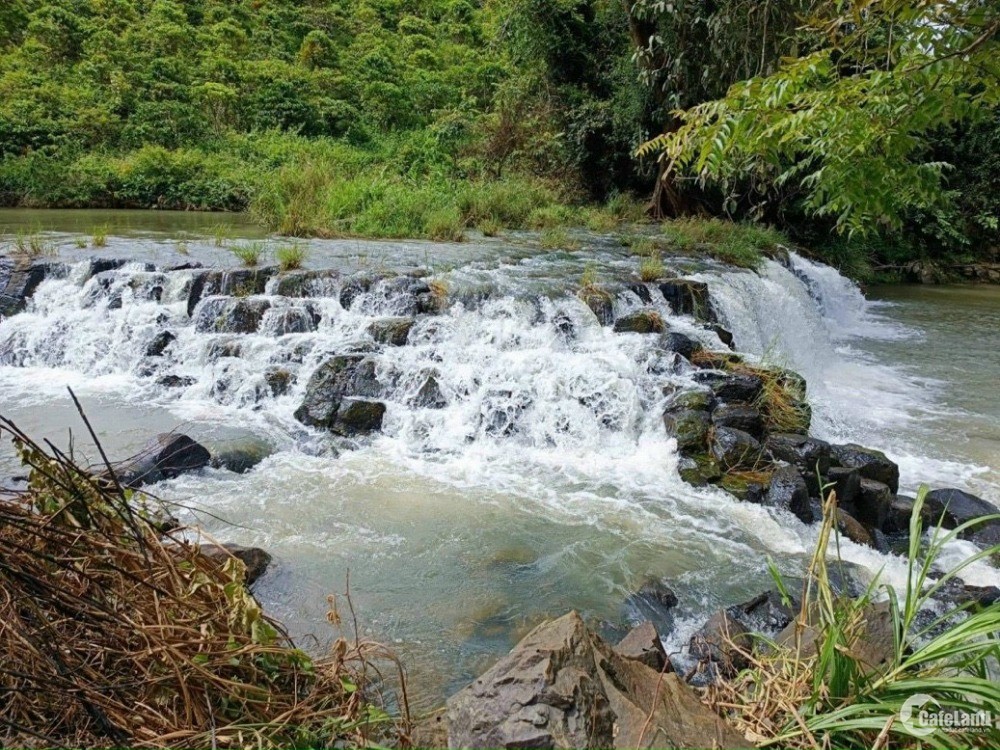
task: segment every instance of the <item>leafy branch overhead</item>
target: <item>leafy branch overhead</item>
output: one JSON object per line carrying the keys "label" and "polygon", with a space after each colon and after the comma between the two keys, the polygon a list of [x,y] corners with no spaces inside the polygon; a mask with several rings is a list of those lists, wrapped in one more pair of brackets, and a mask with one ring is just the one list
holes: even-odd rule
{"label": "leafy branch overhead", "polygon": [[741,190],[754,194],[759,205],[783,195],[799,195],[808,214],[832,219],[839,231],[864,235],[881,228],[898,229],[910,211],[933,211],[951,199],[945,184],[950,164],[928,158],[928,137],[941,129],[989,117],[1000,96],[997,37],[1000,30],[1000,10],[995,3],[968,1],[941,4],[924,0],[853,0],[825,3],[804,20],[800,32],[811,49],[785,60],[777,72],[737,83],[722,97],[675,113],[681,125],[649,141],[639,148],[639,155],[661,154],[671,173],[724,189],[733,200]]}

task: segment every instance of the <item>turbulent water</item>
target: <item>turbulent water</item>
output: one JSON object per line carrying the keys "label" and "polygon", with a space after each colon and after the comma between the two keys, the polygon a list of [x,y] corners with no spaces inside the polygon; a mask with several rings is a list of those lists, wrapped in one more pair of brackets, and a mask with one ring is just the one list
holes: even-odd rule
{"label": "turbulent water", "polygon": [[[643,289],[626,285],[637,261],[612,242],[589,237],[580,253],[541,252],[529,242],[446,245],[314,242],[309,251],[313,266],[341,268],[342,275],[314,286],[309,300],[273,296],[274,279],[262,296],[272,304],[256,335],[199,334],[187,312],[192,272],[148,270],[192,259],[215,264],[232,261],[206,241],[182,249],[153,235],[115,239],[101,255],[128,254],[134,264],[88,279],[88,264],[76,263],[66,278],[43,281],[25,313],[0,322],[0,410],[33,432],[52,436],[72,426],[79,449],[87,448],[64,388],[73,386],[112,453],[127,456],[158,430],[180,428],[215,450],[253,440],[266,440],[275,452],[247,475],[213,469],[156,485],[157,495],[209,511],[199,519],[215,536],[270,549],[277,563],[256,589],[266,604],[299,638],[329,639],[323,628],[327,594],[344,590],[349,570],[353,602],[368,633],[395,642],[430,703],[476,674],[539,618],[574,608],[612,628],[635,616],[622,603],[648,577],[667,577],[682,601],[671,643],[680,644],[711,608],[739,601],[768,587],[768,555],[790,576],[800,573],[817,531],[787,513],[737,501],[719,490],[691,488],[678,478],[676,450],[660,419],[666,391],[690,380],[689,365],[656,346],[656,337],[612,332],[573,295],[584,272],[615,288],[617,313],[644,306]],[[940,398],[941,383],[881,357],[879,347],[915,345],[923,331],[894,320],[891,307],[871,303],[836,271],[792,254],[788,267],[769,261],[758,275],[677,258],[674,270],[708,283],[716,311],[742,351],[806,375],[818,436],[885,448],[902,466],[904,488],[921,483],[969,487],[996,501],[997,454],[974,456],[927,446],[926,429],[950,409]],[[419,317],[406,346],[378,348],[378,375],[387,411],[382,433],[373,439],[338,443],[293,419],[309,376],[331,354],[374,348],[366,326],[376,318],[413,312],[390,278],[342,303],[340,291],[357,273],[392,276],[425,266],[449,305],[444,313]],[[844,542],[844,557],[897,584],[905,573],[899,560]],[[719,339],[695,320],[672,314],[661,294],[650,298],[672,328],[719,349]],[[295,377],[289,393],[275,397],[263,377],[267,367],[282,367]],[[447,404],[442,408],[419,407],[416,395],[432,373]],[[160,359],[145,356],[150,342],[165,329],[177,337]],[[981,565],[966,576],[970,583],[997,583],[996,570]],[[289,333],[290,321],[319,319],[314,330]],[[1,453],[0,474],[15,472],[8,453]],[[165,375],[184,379],[179,387],[162,385]]]}

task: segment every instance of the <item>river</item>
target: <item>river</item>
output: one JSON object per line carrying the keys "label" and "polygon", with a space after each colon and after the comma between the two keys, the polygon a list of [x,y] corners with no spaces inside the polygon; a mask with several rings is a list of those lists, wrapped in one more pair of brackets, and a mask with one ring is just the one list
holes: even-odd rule
{"label": "river", "polygon": [[[575,608],[610,630],[636,617],[623,603],[649,577],[666,579],[681,601],[667,644],[676,649],[713,608],[740,601],[769,587],[768,556],[789,576],[801,574],[817,532],[793,516],[737,500],[718,490],[692,488],[678,479],[675,447],[662,428],[664,385],[688,383],[690,375],[639,334],[617,334],[599,324],[573,294],[584,274],[609,284],[628,279],[639,264],[613,237],[582,236],[579,252],[542,251],[530,235],[462,243],[309,241],[307,266],[355,271],[428,269],[454,302],[445,314],[419,319],[407,345],[379,352],[388,408],[382,434],[355,446],[337,445],[293,419],[309,374],[328,353],[353,349],[371,318],[395,312],[395,300],[372,291],[344,309],[334,296],[318,295],[316,331],[280,334],[266,330],[242,337],[239,356],[216,356],[219,336],[194,332],[186,311],[185,270],[161,278],[135,264],[113,273],[112,293],[75,272],[42,283],[27,312],[0,322],[0,411],[28,431],[64,443],[71,428],[78,451],[88,451],[65,388],[75,389],[111,455],[130,456],[155,432],[178,428],[214,449],[261,439],[275,451],[251,472],[240,475],[215,468],[154,486],[157,495],[208,513],[180,512],[222,540],[265,547],[276,561],[255,589],[265,605],[306,647],[317,650],[331,638],[324,617],[328,594],[344,591],[349,571],[353,604],[365,633],[395,646],[416,681],[419,706],[429,708],[485,669],[536,621]],[[790,269],[769,260],[758,275],[688,258],[665,258],[668,268],[708,283],[714,304],[741,351],[800,371],[808,380],[817,436],[882,448],[901,465],[903,492],[920,484],[963,487],[1000,503],[1000,349],[1000,289],[897,287],[873,290],[868,299],[834,270],[793,255]],[[53,252],[66,261],[118,256],[162,266],[191,262],[234,268],[236,259],[212,237],[221,222],[229,235],[260,236],[224,217],[122,212],[0,212],[1,227],[44,230]],[[845,541],[844,557],[892,584],[906,575],[901,560]],[[151,337],[167,327],[178,336],[158,370],[191,379],[180,389],[157,385],[144,352]],[[410,401],[428,371],[434,371],[448,402],[442,409],[419,408]],[[298,377],[289,394],[274,397],[262,390],[261,371],[277,362]],[[659,303],[671,326],[718,348],[720,341],[689,318],[674,316]],[[107,247],[77,249],[77,239],[99,225],[111,227]],[[996,569],[978,564],[965,579],[979,585],[1000,583]],[[0,447],[0,476],[17,473],[9,446]],[[619,312],[643,304],[627,290],[614,300]],[[957,542],[949,554],[967,554],[972,546]],[[158,284],[157,300],[144,293]]]}

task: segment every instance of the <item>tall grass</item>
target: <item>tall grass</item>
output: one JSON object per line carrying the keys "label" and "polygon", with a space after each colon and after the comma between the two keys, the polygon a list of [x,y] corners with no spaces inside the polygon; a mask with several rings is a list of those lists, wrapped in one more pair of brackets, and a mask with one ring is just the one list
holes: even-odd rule
{"label": "tall grass", "polygon": [[782,233],[772,228],[746,223],[735,223],[719,219],[683,218],[664,223],[662,230],[664,236],[671,245],[684,252],[702,252],[732,265],[749,268],[757,268],[766,255],[775,251],[780,244],[787,244],[788,240]]}
{"label": "tall grass", "polygon": [[[980,731],[950,731],[944,726],[916,726],[900,718],[905,703],[914,696],[927,695],[943,710],[973,713],[1000,707],[1000,683],[997,679],[1000,654],[1000,602],[977,610],[968,605],[939,614],[932,599],[969,566],[1000,551],[1000,545],[980,551],[957,564],[942,570],[945,546],[976,525],[997,521],[1000,515],[979,518],[946,532],[939,524],[925,536],[921,515],[927,488],[919,491],[910,521],[910,540],[907,552],[907,578],[901,592],[875,580],[857,600],[838,596],[831,585],[828,559],[829,541],[835,538],[836,496],[832,492],[824,505],[824,521],[803,590],[795,637],[791,644],[773,645],[748,655],[751,666],[733,679],[716,685],[707,700],[762,746],[802,748],[853,747],[917,748],[996,747],[1000,741],[1000,731],[995,724]],[[866,619],[872,616],[872,602],[881,594],[887,596],[893,639],[887,658],[882,664],[868,664],[862,659]],[[810,648],[802,634],[810,627],[817,636]]]}
{"label": "tall grass", "polygon": [[659,252],[654,251],[643,258],[640,264],[639,273],[640,279],[645,282],[652,282],[664,277],[665,269]]}

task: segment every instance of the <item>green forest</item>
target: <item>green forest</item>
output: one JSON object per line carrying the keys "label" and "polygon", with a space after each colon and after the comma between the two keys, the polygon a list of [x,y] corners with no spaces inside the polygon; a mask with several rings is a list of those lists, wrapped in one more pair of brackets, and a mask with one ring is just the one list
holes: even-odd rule
{"label": "green forest", "polygon": [[1000,242],[1000,135],[996,3],[983,0],[942,4],[913,0],[766,1],[460,0],[6,0],[0,8],[0,205],[34,207],[106,207],[246,211],[270,230],[290,235],[458,238],[469,228],[491,235],[507,229],[578,225],[605,231],[621,222],[694,215],[770,224],[843,266],[898,264],[914,259],[989,259]]}

